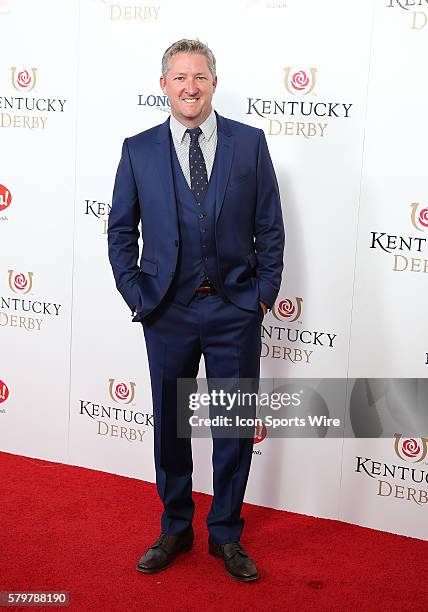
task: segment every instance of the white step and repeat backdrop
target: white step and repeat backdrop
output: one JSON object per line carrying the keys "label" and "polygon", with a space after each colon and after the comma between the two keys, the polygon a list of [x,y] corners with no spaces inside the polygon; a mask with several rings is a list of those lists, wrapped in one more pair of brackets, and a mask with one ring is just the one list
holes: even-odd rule
{"label": "white step and repeat backdrop", "polygon": [[[167,119],[169,104],[159,87],[161,53],[177,38],[198,38],[209,43],[217,58],[219,81],[213,104],[220,114],[264,129],[280,183],[287,234],[283,285],[273,312],[264,317],[262,374],[274,378],[341,378],[349,380],[342,397],[344,411],[355,379],[386,377],[427,377],[428,346],[426,309],[428,260],[427,100],[428,3],[421,0],[316,0],[160,1],[152,5],[139,0],[0,0],[0,350],[0,444],[3,451],[72,464],[153,481],[153,426],[149,375],[141,325],[131,322],[128,309],[116,291],[107,255],[106,231],[114,178],[123,139]],[[273,438],[267,429],[257,440],[246,500],[253,503],[323,517],[332,518],[427,539],[428,485],[425,430],[415,439],[375,437]],[[210,440],[194,440],[196,490],[211,493]]]}

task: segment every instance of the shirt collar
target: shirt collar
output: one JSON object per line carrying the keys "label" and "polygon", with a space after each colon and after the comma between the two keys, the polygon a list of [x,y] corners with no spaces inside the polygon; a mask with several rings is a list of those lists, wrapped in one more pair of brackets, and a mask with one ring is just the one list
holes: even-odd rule
{"label": "shirt collar", "polygon": [[[171,114],[170,119],[170,130],[174,140],[181,143],[185,137],[187,127],[180,122]],[[217,121],[215,113],[213,109],[212,109],[211,113],[203,123],[199,127],[201,128],[204,138],[208,141],[213,135],[215,131],[217,125]]]}

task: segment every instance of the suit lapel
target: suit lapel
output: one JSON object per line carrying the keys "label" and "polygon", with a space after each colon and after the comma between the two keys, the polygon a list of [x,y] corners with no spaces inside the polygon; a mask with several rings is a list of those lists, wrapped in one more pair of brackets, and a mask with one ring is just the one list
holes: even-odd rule
{"label": "suit lapel", "polygon": [[[178,226],[178,217],[171,160],[169,119],[159,126],[155,138],[156,147],[154,149],[156,157],[156,166],[159,174],[158,179],[165,194],[165,201],[172,221]],[[216,189],[216,209],[215,220],[217,220],[222,208],[231,168],[234,152],[235,145],[234,140],[229,128],[227,120],[216,113],[217,121],[217,167],[218,177]]]}
{"label": "suit lapel", "polygon": [[178,225],[177,208],[172,169],[171,159],[170,142],[169,117],[168,120],[159,126],[155,139],[156,145],[154,149],[154,154],[156,157],[156,167],[158,171],[159,191],[163,190],[165,194],[165,201],[169,214],[167,218],[171,220],[176,226]]}
{"label": "suit lapel", "polygon": [[217,220],[222,208],[224,200],[226,188],[228,183],[233,157],[235,144],[228,125],[227,120],[216,113],[217,121],[217,149],[218,165],[217,167],[218,175],[216,195],[216,213],[215,220]]}

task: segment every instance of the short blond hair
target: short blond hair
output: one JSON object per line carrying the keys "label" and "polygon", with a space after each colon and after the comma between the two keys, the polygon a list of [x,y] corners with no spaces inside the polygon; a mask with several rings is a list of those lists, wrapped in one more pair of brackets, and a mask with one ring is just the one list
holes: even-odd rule
{"label": "short blond hair", "polygon": [[170,61],[173,55],[180,53],[191,53],[203,55],[206,57],[208,67],[213,77],[216,77],[216,61],[214,55],[207,45],[196,39],[194,40],[190,39],[182,39],[175,42],[164,52],[162,59],[162,75],[165,76],[169,68]]}

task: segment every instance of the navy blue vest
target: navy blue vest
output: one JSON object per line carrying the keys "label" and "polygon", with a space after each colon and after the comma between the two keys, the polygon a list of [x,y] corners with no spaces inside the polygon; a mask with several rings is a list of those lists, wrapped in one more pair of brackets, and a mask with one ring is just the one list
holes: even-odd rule
{"label": "navy blue vest", "polygon": [[178,215],[180,238],[180,246],[175,274],[168,294],[170,299],[187,305],[205,276],[209,278],[219,294],[222,294],[221,285],[219,278],[218,265],[215,241],[215,219],[217,176],[217,154],[215,159],[207,190],[202,204],[198,204],[186,180],[177,157],[174,145],[171,138],[171,157]]}

